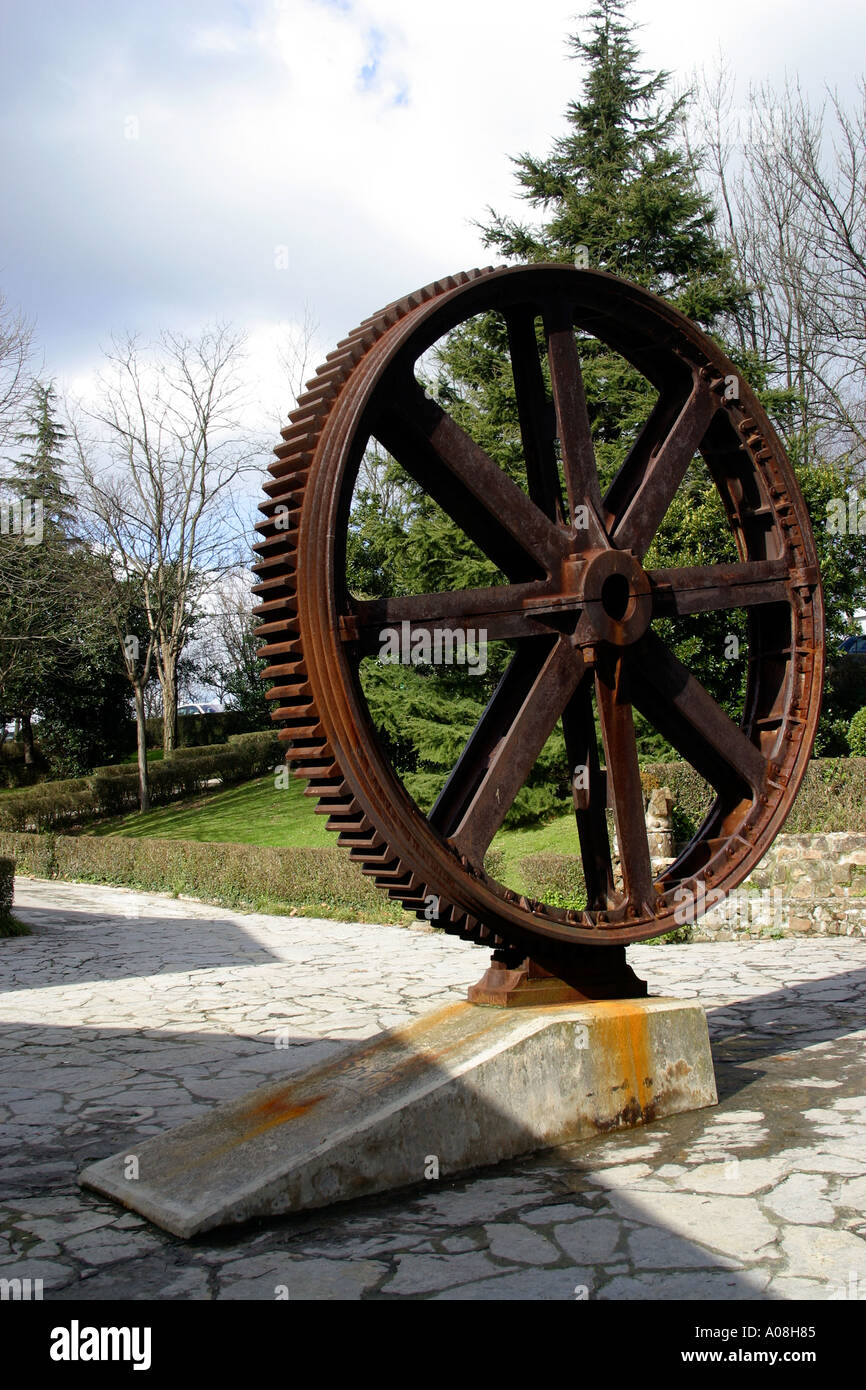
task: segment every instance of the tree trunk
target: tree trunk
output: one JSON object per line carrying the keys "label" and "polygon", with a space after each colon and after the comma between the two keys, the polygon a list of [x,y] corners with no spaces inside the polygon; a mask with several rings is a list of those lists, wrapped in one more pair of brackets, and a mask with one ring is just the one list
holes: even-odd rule
{"label": "tree trunk", "polygon": [[140,685],[136,684],[134,690],[137,731],[137,743],[140,809],[141,814],[150,810],[150,799],[146,743],[146,722],[143,691]]}
{"label": "tree trunk", "polygon": [[26,766],[33,766],[35,762],[35,752],[34,741],[31,722],[31,712],[28,711],[21,716],[21,734],[24,750],[24,761]]}
{"label": "tree trunk", "polygon": [[162,695],[163,713],[163,747],[164,755],[170,754],[177,745],[177,680],[176,661],[170,657],[159,662],[158,672]]}

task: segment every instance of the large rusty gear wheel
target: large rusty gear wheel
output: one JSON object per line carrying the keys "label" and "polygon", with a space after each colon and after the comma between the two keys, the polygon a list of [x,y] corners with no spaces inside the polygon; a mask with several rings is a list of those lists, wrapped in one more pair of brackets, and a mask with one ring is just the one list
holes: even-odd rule
{"label": "large rusty gear wheel", "polygon": [[[728,892],[752,870],[781,827],[805,772],[819,715],[823,671],[823,604],[808,513],[779,440],[755,397],[717,346],[680,313],[643,289],[604,273],[547,265],[472,271],[442,280],[386,307],[343,340],[316,373],[276,448],[257,545],[262,649],[287,755],[353,859],[392,897],[418,913],[438,898],[440,926],[469,940],[531,956],[558,974],[590,946],[621,946],[672,930],[683,888],[704,902],[710,889]],[[416,630],[469,626],[514,643],[515,655],[428,817],[410,797],[384,753],[360,688],[358,663],[377,649],[379,629],[405,620]],[[371,438],[378,440],[502,571],[507,582],[495,588],[370,601],[352,598],[345,578],[345,538],[357,470]],[[561,717],[571,766],[586,767],[589,787],[575,792],[575,810],[588,893],[586,911],[566,910],[525,899],[486,876],[484,854],[547,738]],[[519,488],[417,384],[414,365],[437,340],[473,315],[493,311],[506,320],[529,487]],[[693,840],[655,883],[650,863],[632,717],[633,704],[712,786],[716,798]],[[630,361],[660,393],[657,403],[605,498],[601,497],[583,390],[576,331],[595,336]],[[739,728],[651,629],[652,619],[733,608],[748,610],[749,658],[746,701]],[[702,454],[722,500],[740,557],[735,564],[648,571],[640,563],[696,451]],[[623,887],[614,886],[605,804],[614,807]],[[548,399],[535,333],[542,323],[554,400]],[[592,720],[593,692],[603,733],[606,771],[600,766]]]}

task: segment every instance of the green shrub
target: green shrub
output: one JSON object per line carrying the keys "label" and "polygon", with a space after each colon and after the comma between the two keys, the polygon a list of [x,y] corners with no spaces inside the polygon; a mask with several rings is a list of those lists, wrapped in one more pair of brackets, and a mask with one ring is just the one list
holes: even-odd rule
{"label": "green shrub", "polygon": [[0,861],[0,925],[9,919],[12,911],[15,864],[14,859],[3,857]]}
{"label": "green shrub", "polygon": [[[854,756],[847,758],[816,758],[811,760],[796,800],[783,828],[786,833],[827,833],[835,831],[866,832],[866,757]],[[687,763],[679,762],[647,765],[642,769],[642,781],[646,794],[656,786],[668,786],[675,802],[674,822],[678,838],[689,838],[700,825],[713,799],[712,789]]]}
{"label": "green shrub", "polygon": [[810,764],[791,813],[784,825],[785,833],[812,833],[836,831],[866,832],[866,758],[851,757],[834,759],[815,759]]}
{"label": "green shrub", "polygon": [[520,861],[520,873],[528,897],[557,907],[580,908],[586,906],[586,889],[581,856],[544,851],[526,856]]}
{"label": "green shrub", "polygon": [[29,876],[48,879],[56,877],[55,840],[55,836],[48,834],[9,833],[0,831],[0,854],[14,859],[17,873]]}
{"label": "green shrub", "polygon": [[714,796],[712,788],[687,762],[665,762],[644,765],[641,770],[641,781],[645,796],[658,787],[668,787],[673,797],[675,807],[687,821],[697,827],[703,820]]}
{"label": "green shrub", "polygon": [[[127,814],[138,807],[138,774],[136,765],[120,764],[99,768],[89,777],[39,783],[26,791],[10,793],[0,800],[0,830],[40,832],[67,829],[98,818]],[[275,734],[257,732],[227,744],[175,750],[170,757],[149,765],[149,782],[152,807],[164,805],[176,799],[203,794],[214,784],[230,786],[262,776],[272,769],[283,755]]]}
{"label": "green shrub", "polygon": [[29,765],[24,761],[24,747],[21,741],[5,740],[0,744],[0,788],[26,787],[38,782],[46,776],[48,769],[48,764],[38,743],[34,747],[34,763]]}
{"label": "green shrub", "polygon": [[847,740],[851,755],[858,757],[866,757],[866,705],[855,713],[848,727]]}
{"label": "green shrub", "polygon": [[491,847],[487,851],[483,863],[484,870],[491,879],[496,880],[500,879],[506,863],[506,856],[503,850]]}
{"label": "green shrub", "polygon": [[[219,713],[203,715],[202,714],[178,716],[178,745],[183,746],[210,746],[223,744],[234,735],[250,730],[251,720],[241,710],[227,710]],[[161,717],[152,717],[145,722],[148,747],[161,747],[163,740],[163,722]]]}

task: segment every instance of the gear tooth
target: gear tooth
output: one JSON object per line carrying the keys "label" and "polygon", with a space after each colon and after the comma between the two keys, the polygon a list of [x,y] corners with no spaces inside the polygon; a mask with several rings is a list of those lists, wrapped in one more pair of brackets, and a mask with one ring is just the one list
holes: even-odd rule
{"label": "gear tooth", "polygon": [[[290,529],[289,520],[293,528],[297,526],[305,494],[306,480],[302,480],[298,483],[291,479],[286,479],[264,484],[269,490],[269,500],[258,504],[258,510],[263,514],[264,520],[255,523],[256,530],[267,535],[274,533],[285,534]],[[279,516],[280,525],[276,524]]]}
{"label": "gear tooth", "polygon": [[353,802],[353,796],[351,788],[339,774],[334,777],[327,777],[321,774],[317,774],[309,780],[304,792],[306,796],[314,796],[330,802]]}
{"label": "gear tooth", "polygon": [[313,450],[311,446],[310,435],[305,435],[298,437],[292,436],[282,444],[274,446],[273,453],[277,462],[269,463],[269,471],[274,478],[283,479],[292,472],[298,473],[309,468],[312,461]]}
{"label": "gear tooth", "polygon": [[302,662],[299,661],[268,665],[261,673],[261,680],[277,680],[282,679],[290,683],[308,679]]}
{"label": "gear tooth", "polygon": [[400,902],[410,911],[425,905],[430,895],[426,883],[411,870],[406,870],[404,865],[402,876],[392,880],[386,880],[380,886],[385,889],[389,898]]}
{"label": "gear tooth", "polygon": [[305,675],[303,678],[281,686],[274,686],[268,692],[268,699],[273,700],[294,701],[302,698],[312,700],[313,694],[308,679]]}
{"label": "gear tooth", "polygon": [[341,769],[333,762],[326,759],[317,762],[311,758],[301,760],[289,754],[287,758],[293,765],[294,775],[300,779],[307,780],[313,777],[341,777]]}
{"label": "gear tooth", "polygon": [[[276,657],[291,660],[298,660],[302,659],[297,631],[289,628],[284,624],[261,624],[255,628],[255,636],[263,641],[263,645],[255,651],[258,657],[269,661]],[[261,679],[268,679],[262,675]]]}
{"label": "gear tooth", "polygon": [[312,738],[302,738],[293,730],[284,729],[279,731],[279,739],[291,743],[286,755],[286,760],[294,764],[315,765],[330,763],[334,763],[334,754],[324,737]]}
{"label": "gear tooth", "polygon": [[[285,611],[292,613],[297,612],[296,589],[295,576],[279,575],[253,585],[251,590],[255,595],[264,597],[270,602],[275,594],[286,595],[283,605]],[[267,603],[263,603],[261,612],[267,607]]]}
{"label": "gear tooth", "polygon": [[285,538],[287,533],[278,530],[273,535],[255,543],[253,549],[257,558],[252,568],[256,574],[266,573],[282,566],[289,566],[294,570],[296,558],[294,547],[287,547]]}
{"label": "gear tooth", "polygon": [[[337,833],[338,843],[387,894],[411,908],[424,909],[431,893],[426,883],[396,856],[355,797],[332,750],[319,712],[304,655],[298,622],[297,553],[308,480],[322,430],[358,363],[388,331],[419,307],[485,273],[477,270],[439,280],[386,306],[342,339],[310,378],[280,433],[259,508],[263,519],[256,524],[255,556],[257,636],[263,641],[256,654],[267,662],[261,678],[274,681],[267,698],[277,703],[271,714],[285,751],[285,760],[306,783],[305,794],[317,800],[316,811],[327,816],[326,828]],[[454,921],[455,909],[441,904],[444,922]],[[474,937],[481,927],[471,918],[467,930]],[[456,920],[466,926],[466,914],[457,913]]]}
{"label": "gear tooth", "polygon": [[[372,827],[366,831],[344,830],[339,833],[337,842],[339,846],[344,847],[362,849],[373,847],[381,842],[378,832]],[[332,829],[338,828],[328,825],[327,828]]]}
{"label": "gear tooth", "polygon": [[347,835],[364,835],[374,830],[374,826],[362,809],[351,809],[346,813],[337,813],[330,815],[326,825],[328,830]]}
{"label": "gear tooth", "polygon": [[401,861],[397,858],[391,856],[387,846],[383,845],[381,851],[378,855],[374,855],[369,851],[350,850],[350,858],[362,864],[361,871],[364,875],[374,878],[377,884],[391,876],[398,874],[401,870]]}
{"label": "gear tooth", "polygon": [[376,865],[383,865],[393,857],[390,848],[384,840],[377,834],[370,845],[366,846],[355,844],[349,848],[349,857],[353,862],[371,866],[371,872],[375,869]]}
{"label": "gear tooth", "polygon": [[256,616],[267,619],[278,615],[284,615],[287,621],[295,618],[296,607],[289,600],[279,599],[270,599],[259,604],[254,611]]}
{"label": "gear tooth", "polygon": [[296,543],[298,532],[279,532],[272,536],[254,544],[253,549],[256,555],[262,557],[253,568],[259,574],[265,566],[280,564],[293,573],[296,569]]}
{"label": "gear tooth", "polygon": [[[328,816],[330,820],[337,819],[341,821],[346,817],[354,814],[356,809],[354,798],[351,793],[340,798],[322,798],[314,808],[314,814]],[[313,796],[320,795],[307,787],[304,795]],[[333,831],[336,827],[328,822],[326,828]]]}
{"label": "gear tooth", "polygon": [[308,715],[299,714],[296,707],[291,705],[275,709],[271,715],[272,720],[281,722],[287,735],[294,742],[300,742],[305,745],[317,739],[325,733],[319,717],[311,710]]}

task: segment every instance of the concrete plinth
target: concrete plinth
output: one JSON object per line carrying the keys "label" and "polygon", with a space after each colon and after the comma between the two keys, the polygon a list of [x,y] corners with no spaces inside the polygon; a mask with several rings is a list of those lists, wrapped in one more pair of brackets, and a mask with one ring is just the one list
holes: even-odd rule
{"label": "concrete plinth", "polygon": [[508,1010],[457,1003],[346,1052],[330,1062],[212,1108],[204,1117],[89,1166],[79,1182],[117,1200],[174,1234],[185,1238],[218,1226],[311,1208],[421,1182],[437,1170],[439,1179],[539,1149],[717,1103],[705,1012],[694,1003],[662,998],[556,1005]]}

